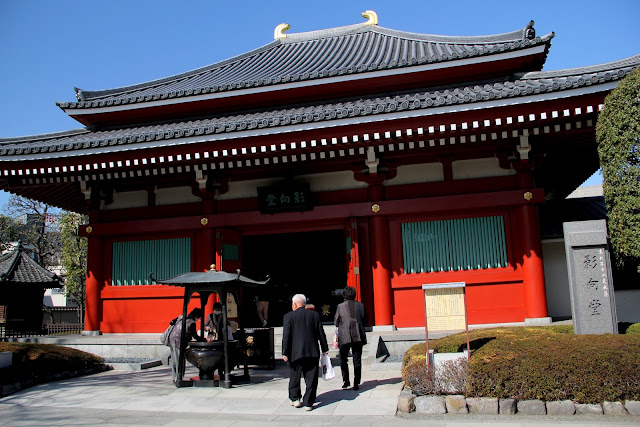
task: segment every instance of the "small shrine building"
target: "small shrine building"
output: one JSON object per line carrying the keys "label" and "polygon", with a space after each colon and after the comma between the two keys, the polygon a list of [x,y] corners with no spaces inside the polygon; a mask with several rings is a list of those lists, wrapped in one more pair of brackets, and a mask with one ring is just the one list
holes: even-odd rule
{"label": "small shrine building", "polygon": [[[0,140],[0,189],[89,216],[89,222],[80,230],[89,243],[86,315],[86,333],[160,332],[180,310],[181,289],[149,282],[150,271],[159,279],[214,266],[259,280],[270,274],[271,324],[280,322],[293,293],[304,292],[328,322],[346,284],[355,287],[374,327],[424,326],[423,283],[466,282],[469,323],[549,322],[542,257],[538,206],[565,197],[599,168],[594,127],[605,96],[640,63],[640,55],[605,64],[564,70],[542,71],[555,34],[537,35],[532,23],[510,33],[472,37],[441,36],[406,32],[380,27],[374,12],[366,11],[366,23],[303,33],[289,33],[286,23],[276,27],[273,42],[233,58],[167,78],[114,89],[93,91],[76,89],[77,101],[57,103],[61,109],[86,127],[65,132]],[[256,305],[248,293],[239,302],[247,311]]]}
{"label": "small shrine building", "polygon": [[63,280],[55,274],[38,264],[31,256],[21,242],[17,242],[15,246],[0,255],[0,339],[9,336],[15,333],[41,331],[43,322],[42,300],[46,289],[58,289],[63,287]]}

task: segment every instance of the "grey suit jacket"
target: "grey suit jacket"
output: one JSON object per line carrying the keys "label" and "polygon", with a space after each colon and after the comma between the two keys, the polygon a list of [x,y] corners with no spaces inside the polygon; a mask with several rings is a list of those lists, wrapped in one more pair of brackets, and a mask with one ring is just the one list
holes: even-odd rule
{"label": "grey suit jacket", "polygon": [[355,342],[360,342],[365,345],[367,341],[364,328],[367,323],[367,316],[363,304],[356,301],[349,300],[338,305],[335,316],[334,323],[338,330],[338,342],[339,346]]}

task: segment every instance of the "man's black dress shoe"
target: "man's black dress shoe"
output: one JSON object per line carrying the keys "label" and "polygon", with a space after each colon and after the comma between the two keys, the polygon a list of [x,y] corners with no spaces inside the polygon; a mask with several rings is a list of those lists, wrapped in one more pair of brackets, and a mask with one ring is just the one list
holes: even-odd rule
{"label": "man's black dress shoe", "polygon": [[353,386],[353,390],[359,390],[359,386],[360,385],[356,384]]}
{"label": "man's black dress shoe", "polygon": [[350,383],[348,382],[344,382],[342,386],[342,389],[346,389],[350,387]]}

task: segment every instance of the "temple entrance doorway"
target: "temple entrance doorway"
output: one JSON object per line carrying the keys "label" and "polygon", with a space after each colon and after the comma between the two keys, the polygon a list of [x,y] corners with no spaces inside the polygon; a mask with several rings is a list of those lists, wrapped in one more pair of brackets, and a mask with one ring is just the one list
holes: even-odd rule
{"label": "temple entrance doorway", "polygon": [[[345,234],[343,229],[332,230],[246,236],[242,238],[242,274],[262,281],[267,274],[272,278],[268,286],[269,304],[268,326],[282,326],[283,315],[291,310],[291,297],[298,292],[306,295],[309,303],[314,304],[323,322],[332,323],[336,305],[342,301],[341,295],[335,295],[334,291],[345,287],[347,278],[347,269],[345,251]],[[243,300],[242,308],[247,320],[245,326],[256,327],[261,326],[257,315],[255,300],[257,292],[248,288]]]}

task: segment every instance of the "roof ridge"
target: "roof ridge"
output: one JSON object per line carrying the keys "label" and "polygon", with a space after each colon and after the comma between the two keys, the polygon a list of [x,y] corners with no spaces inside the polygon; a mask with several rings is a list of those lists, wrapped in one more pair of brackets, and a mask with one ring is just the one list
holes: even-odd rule
{"label": "roof ridge", "polygon": [[611,71],[617,69],[631,67],[640,65],[640,53],[632,56],[625,58],[604,63],[587,66],[556,70],[542,71],[535,71],[524,73],[516,73],[514,77],[526,79],[533,79],[559,77],[568,76],[581,75],[600,72],[603,71]]}
{"label": "roof ridge", "polygon": [[358,23],[339,27],[295,33],[286,33],[284,38],[278,40],[284,43],[288,43],[304,41],[308,41],[331,37],[345,35],[357,32],[370,30],[377,26],[373,25],[368,25],[365,23]]}
{"label": "roof ridge", "polygon": [[[295,33],[287,33],[285,38],[279,39],[284,43],[291,43],[316,40],[318,39],[352,34],[360,32],[375,32],[385,35],[409,39],[416,41],[461,44],[486,43],[515,42],[527,38],[527,30],[533,26],[533,20],[528,25],[520,29],[508,32],[495,34],[466,36],[442,35],[413,32],[398,30],[377,25],[369,25],[362,23],[326,29]],[[553,38],[556,34],[552,32],[540,38]]]}
{"label": "roof ridge", "polygon": [[84,133],[91,133],[92,131],[85,127],[86,128],[81,128],[69,130],[40,134],[20,136],[18,137],[6,137],[0,138],[0,145],[4,144],[17,143],[25,141],[32,141],[36,137],[40,140],[46,140],[53,139],[70,136],[80,135]]}
{"label": "roof ridge", "polygon": [[21,249],[21,245],[20,245],[6,255],[5,262],[8,261],[8,267],[5,272],[0,272],[0,280],[4,280],[10,276],[16,265],[20,254]]}
{"label": "roof ridge", "polygon": [[[441,43],[465,44],[484,43],[489,43],[512,42],[527,39],[526,33],[529,26],[524,27],[524,28],[504,33],[485,35],[463,36],[430,34],[422,33],[410,32],[382,27],[378,27],[379,32],[388,35],[401,37],[418,41],[434,42]],[[553,32],[542,37],[554,37]]]}

